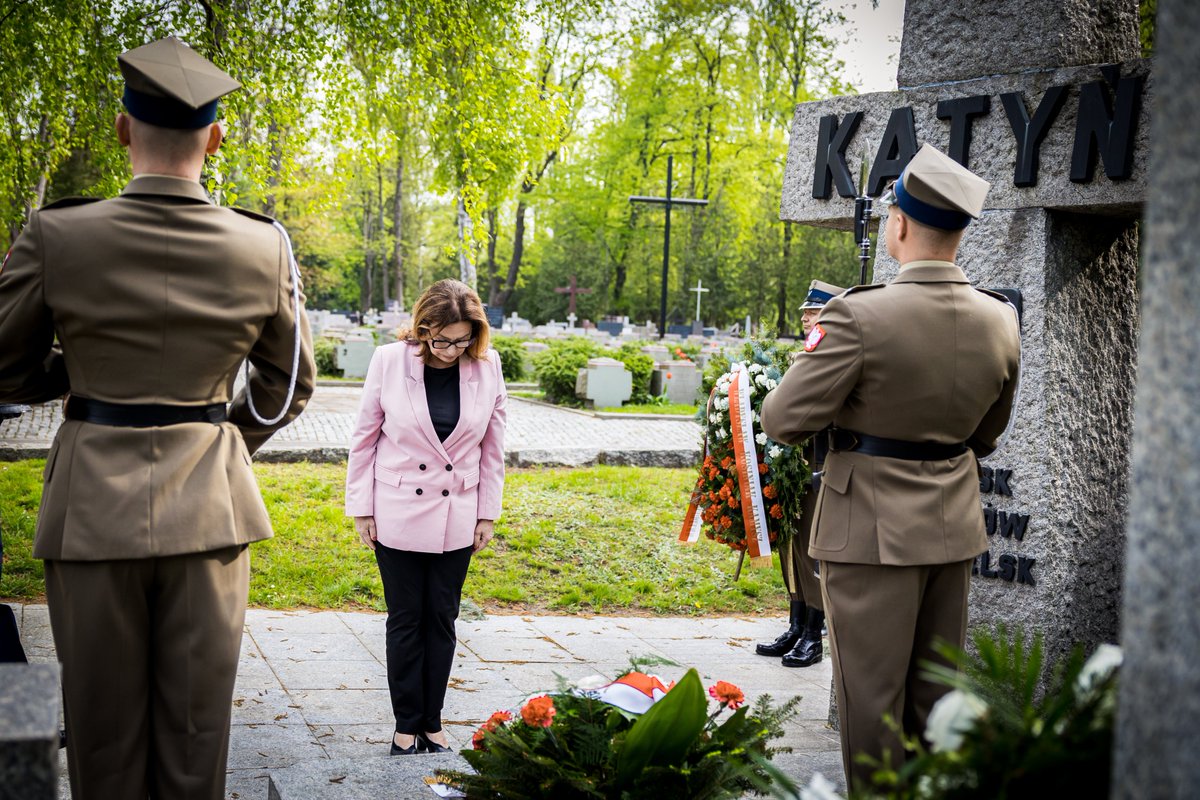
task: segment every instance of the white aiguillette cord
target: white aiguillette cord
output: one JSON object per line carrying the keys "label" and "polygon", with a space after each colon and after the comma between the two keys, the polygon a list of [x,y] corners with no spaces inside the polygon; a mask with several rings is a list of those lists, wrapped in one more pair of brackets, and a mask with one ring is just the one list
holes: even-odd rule
{"label": "white aiguillette cord", "polygon": [[265,426],[275,425],[284,418],[291,404],[296,384],[301,346],[300,291],[300,273],[292,249],[289,237],[284,227],[277,221],[273,221],[273,225],[282,235],[287,248],[290,278],[291,276],[294,320],[294,349],[288,389],[286,398],[278,415],[269,420],[262,417],[255,407],[251,392],[250,371],[250,363],[248,357],[245,362],[245,390],[248,407],[255,420]]}

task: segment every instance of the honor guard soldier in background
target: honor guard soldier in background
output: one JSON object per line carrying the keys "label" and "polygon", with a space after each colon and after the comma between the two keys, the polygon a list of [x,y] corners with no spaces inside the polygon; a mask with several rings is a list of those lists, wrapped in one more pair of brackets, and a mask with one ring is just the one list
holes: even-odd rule
{"label": "honor guard soldier in background", "polygon": [[833,660],[844,764],[851,787],[866,787],[873,769],[859,762],[860,754],[899,765],[905,756],[899,739],[882,718],[887,713],[907,736],[922,735],[931,705],[948,690],[921,678],[922,660],[945,662],[932,648],[937,639],[962,647],[966,631],[968,586],[973,558],[987,548],[980,498],[977,458],[992,453],[1007,427],[1018,379],[1020,347],[1016,312],[1000,295],[974,289],[954,261],[964,228],[981,213],[989,184],[927,144],[915,155],[881,203],[892,204],[885,232],[888,251],[902,266],[891,284],[855,287],[829,302],[781,384],[763,400],[762,428],[778,442],[800,442],[833,423],[815,515],[810,554],[819,561]]}
{"label": "honor guard soldier in background", "polygon": [[[119,197],[97,202],[77,198],[53,203],[32,216],[0,271],[0,402],[45,402],[69,393],[64,420],[48,457],[33,555],[45,560],[46,588],[54,640],[61,661],[72,799],[221,798],[224,794],[232,698],[248,591],[248,544],[273,535],[251,467],[251,454],[301,411],[312,392],[315,368],[298,279],[285,231],[269,218],[215,206],[199,182],[204,159],[220,147],[223,129],[215,123],[217,100],[240,85],[173,37],[126,52],[118,60],[127,85],[115,135],[129,151],[133,177]],[[240,364],[250,363],[246,388],[226,408]]]}
{"label": "honor guard soldier in background", "polygon": [[[817,564],[809,554],[810,534],[817,493],[815,484],[803,496],[796,536],[778,551],[784,582],[790,597],[789,629],[773,642],[756,645],[758,655],[781,657],[782,665],[788,667],[807,667],[820,662],[823,657],[822,631],[825,617],[819,582],[816,572]],[[826,303],[843,292],[842,288],[814,279],[802,307],[802,331],[807,337]],[[825,457],[825,443],[817,436],[804,445],[804,456],[814,473],[820,471]]]}

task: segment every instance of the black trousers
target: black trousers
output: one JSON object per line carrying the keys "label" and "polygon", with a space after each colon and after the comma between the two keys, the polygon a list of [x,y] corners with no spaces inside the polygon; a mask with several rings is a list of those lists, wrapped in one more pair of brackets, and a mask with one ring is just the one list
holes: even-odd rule
{"label": "black trousers", "polygon": [[386,649],[388,679],[396,732],[408,734],[433,733],[441,730],[441,715],[456,646],[455,621],[458,615],[461,593],[472,553],[472,547],[441,553],[425,553],[391,549],[377,542],[375,552],[382,580],[387,608]]}

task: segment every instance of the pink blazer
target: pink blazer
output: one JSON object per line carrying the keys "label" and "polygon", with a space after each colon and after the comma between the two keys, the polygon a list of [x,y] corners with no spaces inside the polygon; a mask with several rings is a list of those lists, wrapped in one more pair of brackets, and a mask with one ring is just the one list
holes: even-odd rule
{"label": "pink blazer", "polygon": [[504,440],[507,395],[498,354],[489,348],[485,360],[460,359],[460,419],[447,441],[440,442],[432,424],[425,393],[424,370],[419,347],[399,341],[376,349],[366,376],[357,425],[350,445],[346,491],[346,513],[350,516],[374,516],[379,542],[393,549],[438,553],[471,546],[478,519],[496,520],[500,517],[504,475]]}

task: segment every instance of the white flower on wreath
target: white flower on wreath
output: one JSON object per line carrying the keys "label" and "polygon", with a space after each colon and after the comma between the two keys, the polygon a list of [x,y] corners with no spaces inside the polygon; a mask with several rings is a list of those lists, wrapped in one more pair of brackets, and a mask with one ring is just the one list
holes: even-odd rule
{"label": "white flower on wreath", "polygon": [[713,413],[709,415],[709,422],[713,424],[717,424],[722,420],[719,414]]}
{"label": "white flower on wreath", "polygon": [[767,441],[767,435],[763,432],[761,432],[756,435],[755,440],[759,446],[765,446]]}
{"label": "white flower on wreath", "polygon": [[726,438],[727,434],[723,427],[718,427],[714,434],[715,438],[719,440]]}
{"label": "white flower on wreath", "polygon": [[768,378],[765,386],[769,391],[774,389],[779,385],[778,381],[774,379]]}
{"label": "white flower on wreath", "polygon": [[755,396],[755,386],[752,381],[748,386],[748,396]]}
{"label": "white flower on wreath", "polygon": [[828,780],[819,772],[815,772],[812,776],[808,785],[800,788],[799,800],[845,800],[837,794],[835,785]]}
{"label": "white flower on wreath", "polygon": [[762,366],[756,363],[752,363],[748,369],[750,373],[757,373],[762,371]]}
{"label": "white flower on wreath", "polygon": [[772,382],[770,378],[765,374],[759,374],[755,379],[755,383],[768,389],[772,388],[770,385]]}
{"label": "white flower on wreath", "polygon": [[760,415],[756,412],[752,410],[752,421],[755,423],[760,423],[761,419]]}
{"label": "white flower on wreath", "polygon": [[1120,647],[1109,644],[1101,644],[1084,665],[1076,679],[1075,684],[1076,693],[1080,695],[1087,694],[1106,681],[1123,662],[1123,653]]}
{"label": "white flower on wreath", "polygon": [[778,458],[782,453],[782,448],[773,445],[769,449],[767,453],[768,457],[772,459]]}
{"label": "white flower on wreath", "polygon": [[987,713],[988,707],[984,701],[975,695],[955,689],[946,694],[935,703],[927,719],[926,738],[930,741],[932,752],[956,751],[961,747],[964,733],[971,729],[977,720]]}

